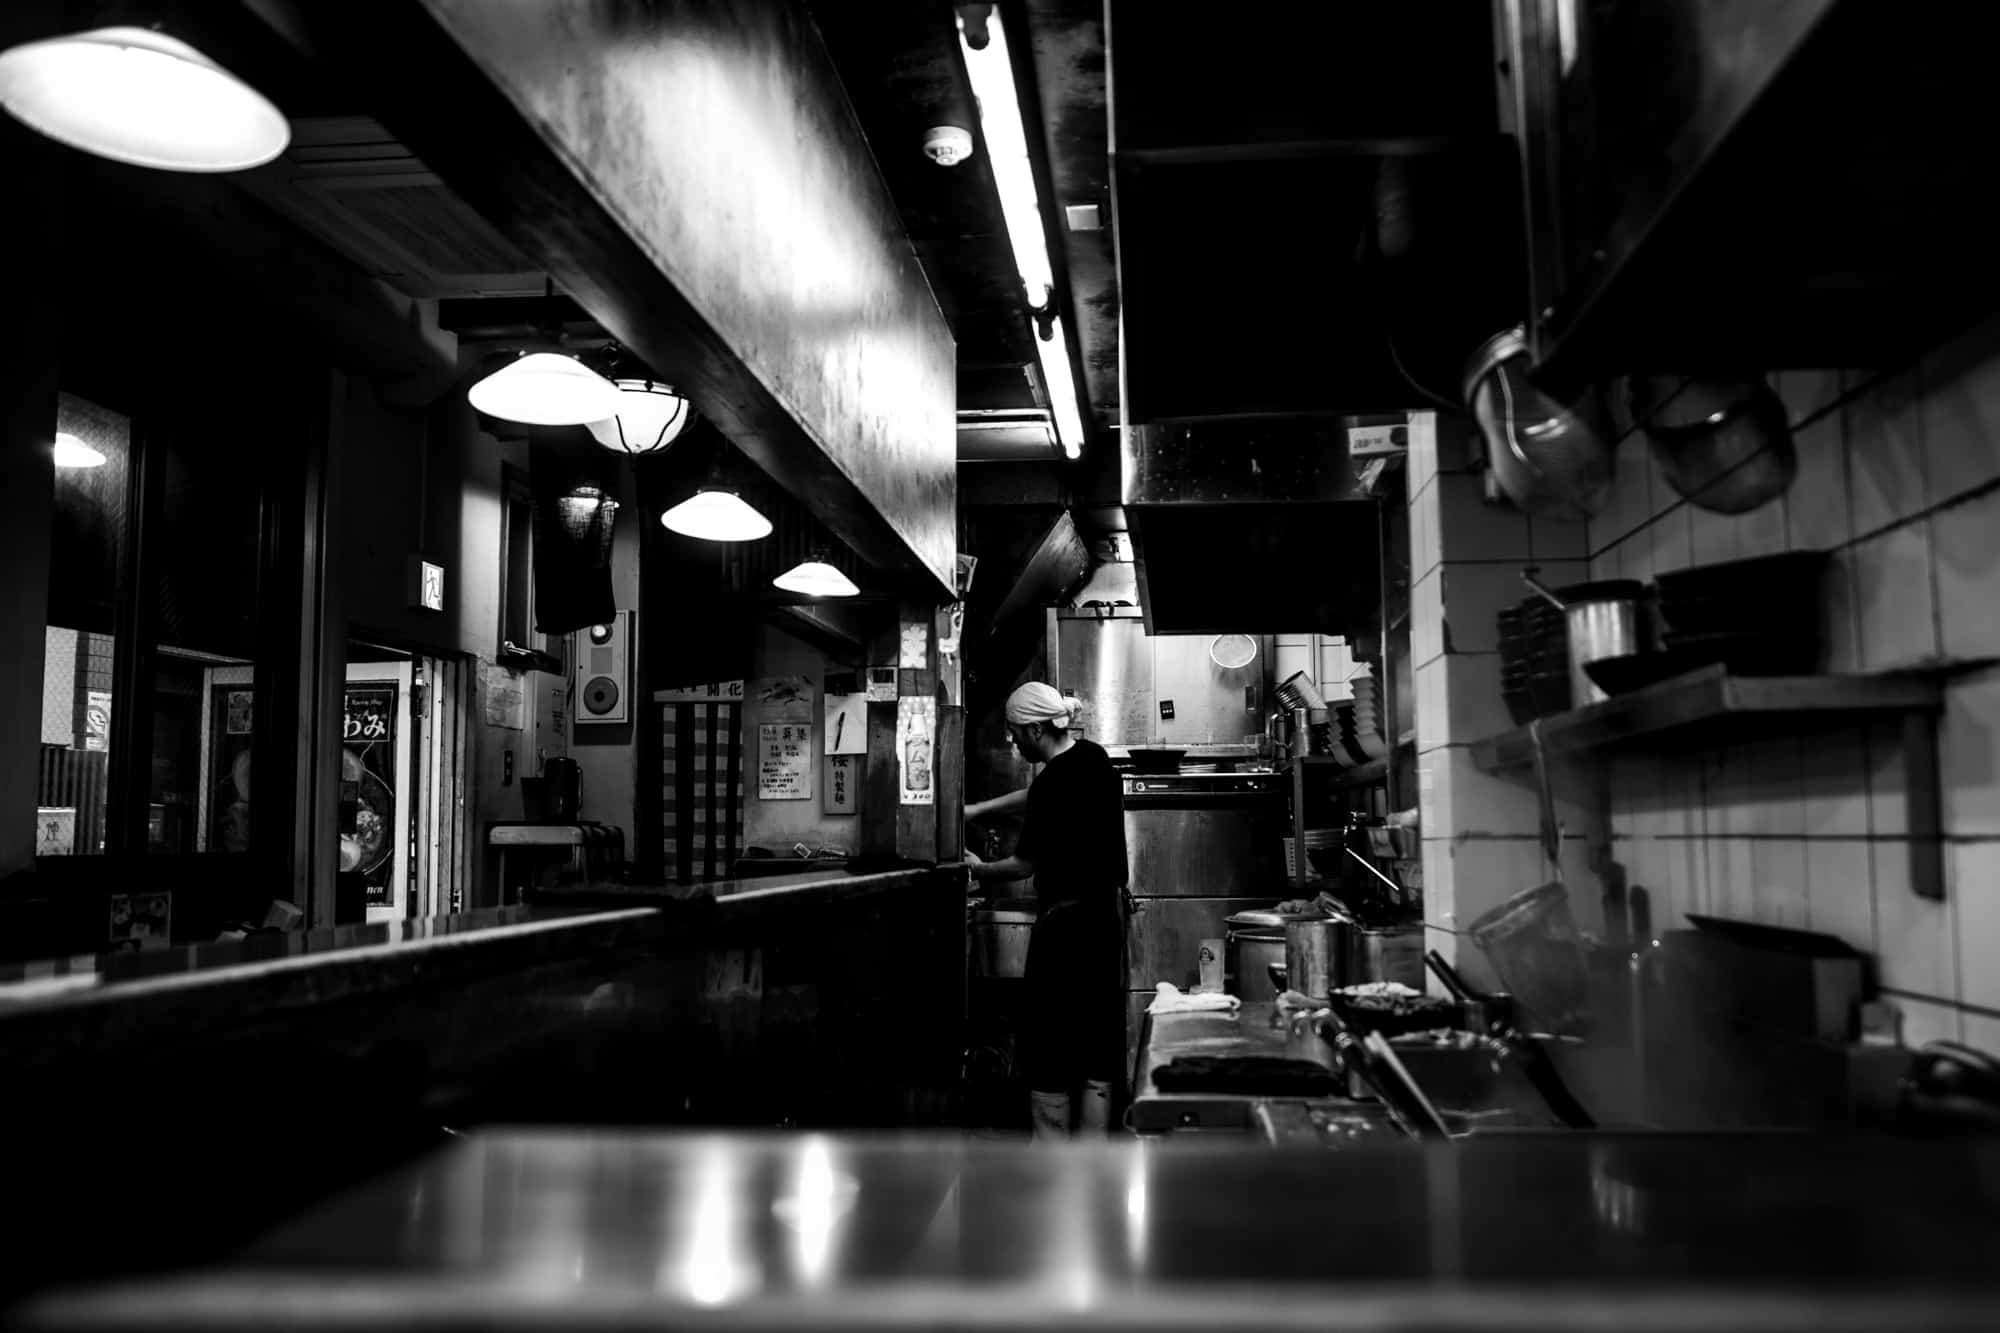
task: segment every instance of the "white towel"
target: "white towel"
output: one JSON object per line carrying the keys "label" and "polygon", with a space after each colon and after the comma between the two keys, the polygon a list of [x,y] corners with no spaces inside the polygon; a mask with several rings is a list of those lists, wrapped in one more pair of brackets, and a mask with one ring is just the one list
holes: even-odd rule
{"label": "white towel", "polygon": [[1237,1012],[1241,1002],[1238,997],[1217,992],[1185,993],[1171,983],[1161,982],[1156,987],[1156,998],[1150,1003],[1147,1013],[1154,1014],[1216,1011]]}

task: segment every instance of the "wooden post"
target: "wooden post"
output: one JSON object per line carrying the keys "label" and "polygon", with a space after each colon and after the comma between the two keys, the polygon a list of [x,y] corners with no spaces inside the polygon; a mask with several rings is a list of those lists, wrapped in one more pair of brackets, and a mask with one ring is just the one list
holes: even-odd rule
{"label": "wooden post", "polygon": [[938,693],[938,660],[937,609],[934,604],[906,602],[899,608],[899,649],[909,626],[921,626],[923,643],[923,667],[911,668],[898,665],[899,698],[929,700],[932,704],[931,780],[933,797],[932,804],[899,804],[897,811],[897,853],[900,857],[930,861],[937,857],[941,789],[940,772],[944,760],[940,751],[937,704]]}

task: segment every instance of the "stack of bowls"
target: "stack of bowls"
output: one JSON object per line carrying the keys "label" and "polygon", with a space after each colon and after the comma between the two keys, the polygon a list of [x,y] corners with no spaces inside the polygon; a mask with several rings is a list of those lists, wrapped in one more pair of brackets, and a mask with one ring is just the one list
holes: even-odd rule
{"label": "stack of bowls", "polygon": [[1498,613],[1498,630],[1503,696],[1510,715],[1517,724],[1568,710],[1572,705],[1566,615],[1539,595],[1533,595]]}

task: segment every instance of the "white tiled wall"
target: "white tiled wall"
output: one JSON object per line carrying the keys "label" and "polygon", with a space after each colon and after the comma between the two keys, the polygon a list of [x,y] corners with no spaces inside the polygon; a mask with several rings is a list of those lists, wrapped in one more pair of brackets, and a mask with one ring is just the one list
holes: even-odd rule
{"label": "white tiled wall", "polygon": [[[1416,687],[1419,803],[1424,839],[1425,908],[1433,946],[1458,962],[1477,985],[1492,982],[1477,948],[1459,948],[1466,925],[1508,897],[1552,877],[1536,836],[1538,819],[1534,788],[1517,777],[1487,775],[1472,763],[1470,745],[1512,725],[1500,695],[1496,613],[1528,595],[1521,571],[1531,564],[1554,586],[1591,578],[1589,532],[1585,523],[1530,519],[1508,505],[1488,501],[1478,462],[1480,455],[1467,422],[1419,414],[1413,430],[1410,473],[1413,556],[1412,643]],[[1559,778],[1558,820],[1564,831],[1559,873],[1575,887],[1571,906],[1586,929],[1597,927],[1597,883],[1589,868],[1594,815],[1573,801],[1579,786]]]}
{"label": "white tiled wall", "polygon": [[1837,556],[1826,594],[1828,671],[1876,671],[1951,664],[1940,744],[1948,898],[1934,903],[1911,892],[1906,793],[1909,774],[1896,724],[1818,729],[1693,758],[1625,760],[1613,768],[1613,845],[1631,880],[1651,891],[1659,929],[1694,911],[1831,932],[1876,956],[1878,982],[1903,1012],[1906,1042],[1953,1036],[2000,1050],[2000,672],[1980,665],[2000,656],[2000,320],[1903,367],[1872,375],[1849,371],[1789,372],[1773,378],[1793,418],[1799,477],[1784,499],[1741,517],[1706,514],[1678,500],[1650,464],[1642,437],[1629,435],[1619,446],[1619,487],[1589,529],[1592,576],[1649,578],[1666,569],[1791,549],[1831,549]]}

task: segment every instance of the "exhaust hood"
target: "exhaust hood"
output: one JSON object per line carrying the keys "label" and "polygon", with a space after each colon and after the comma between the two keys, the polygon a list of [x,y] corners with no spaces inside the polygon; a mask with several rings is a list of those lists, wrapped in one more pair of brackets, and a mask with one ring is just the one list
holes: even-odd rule
{"label": "exhaust hood", "polygon": [[1350,454],[1344,416],[1209,418],[1134,426],[1123,431],[1123,497],[1137,564],[1139,600],[1148,633],[1358,633],[1372,629],[1380,613],[1381,508]]}

